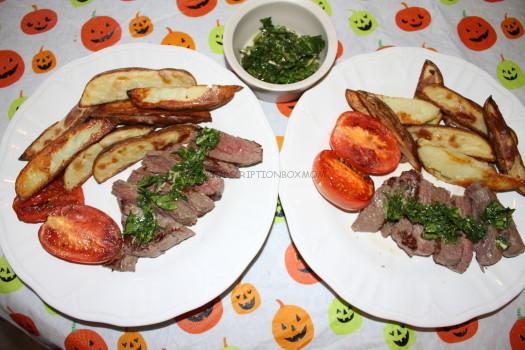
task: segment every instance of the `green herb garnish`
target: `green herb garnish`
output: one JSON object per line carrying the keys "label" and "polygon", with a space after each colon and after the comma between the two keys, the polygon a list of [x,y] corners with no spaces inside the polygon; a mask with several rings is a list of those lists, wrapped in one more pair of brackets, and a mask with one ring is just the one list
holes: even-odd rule
{"label": "green herb garnish", "polygon": [[256,78],[266,82],[278,84],[286,84],[300,81],[312,75],[319,67],[319,60],[320,54],[325,46],[325,42],[320,35],[314,36],[310,36],[306,35],[300,36],[283,26],[272,24],[271,16],[260,20],[262,24],[260,31],[253,40],[253,45],[247,47],[241,50],[241,65],[247,72]]}
{"label": "green herb garnish", "polygon": [[507,208],[502,206],[498,201],[494,200],[495,201],[490,202],[481,215],[480,218],[485,221],[499,230],[507,229],[512,221],[512,216],[514,209]]}
{"label": "green herb garnish", "polygon": [[142,244],[146,244],[152,240],[158,227],[156,221],[155,212],[154,208],[157,207],[166,210],[173,210],[177,209],[177,200],[185,198],[184,190],[192,186],[204,183],[207,179],[204,169],[204,161],[209,151],[215,147],[218,143],[220,138],[220,132],[215,129],[205,128],[196,136],[196,142],[197,148],[190,147],[186,148],[182,148],[177,152],[181,160],[171,168],[166,174],[162,174],[146,176],[137,183],[138,199],[137,203],[142,212],[137,214],[129,213],[124,226],[123,235],[129,234],[134,236],[134,240]]}
{"label": "green herb garnish", "polygon": [[498,247],[503,251],[508,249],[511,245],[511,243],[504,237],[500,235],[498,235],[497,237],[496,235],[495,241]]}

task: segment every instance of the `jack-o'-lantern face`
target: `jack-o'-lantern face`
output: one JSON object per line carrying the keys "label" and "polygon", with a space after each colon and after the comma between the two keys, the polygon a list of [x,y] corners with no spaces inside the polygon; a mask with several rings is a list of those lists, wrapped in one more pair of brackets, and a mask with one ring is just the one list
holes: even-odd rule
{"label": "jack-o'-lantern face", "polygon": [[327,14],[327,15],[331,16],[332,14],[332,9],[330,3],[327,1],[329,0],[312,0],[313,2],[318,4]]}
{"label": "jack-o'-lantern face", "polygon": [[56,65],[56,57],[51,51],[47,50],[43,50],[43,47],[41,47],[39,52],[33,57],[32,62],[32,68],[34,72],[38,74],[47,72],[53,69]]}
{"label": "jack-o'-lantern face", "polygon": [[512,350],[517,350],[525,348],[525,318],[521,317],[521,309],[518,309],[518,319],[513,325],[509,333],[509,339]]}
{"label": "jack-o'-lantern face", "polygon": [[11,267],[3,255],[0,259],[0,294],[6,294],[14,292],[21,288],[23,285],[19,278],[18,278],[16,274]]}
{"label": "jack-o'-lantern face", "polygon": [[329,323],[330,327],[335,334],[339,335],[343,335],[351,333],[355,331],[361,327],[363,320],[361,315],[355,311],[353,307],[347,303],[343,302],[337,298],[334,298],[329,307],[328,314]]}
{"label": "jack-o'-lantern face", "polygon": [[467,16],[464,11],[464,18],[458,23],[457,30],[460,39],[464,44],[466,46],[472,50],[479,51],[485,50],[493,46],[497,39],[497,35],[494,29],[487,21],[480,17],[476,16]]}
{"label": "jack-o'-lantern face", "polygon": [[508,89],[514,89],[519,88],[525,84],[525,73],[521,69],[519,65],[512,61],[504,59],[503,54],[500,59],[502,59],[497,68],[497,75],[499,80],[502,85]]}
{"label": "jack-o'-lantern face", "polygon": [[33,5],[33,10],[25,15],[20,22],[20,26],[23,32],[30,35],[42,33],[50,30],[56,25],[58,18],[56,12],[50,9],[38,9],[36,5]]}
{"label": "jack-o'-lantern face", "polygon": [[406,326],[402,324],[398,324],[386,323],[384,330],[384,338],[386,343],[391,350],[404,350],[408,349],[415,343],[415,339],[416,335],[414,331]]}
{"label": "jack-o'-lantern face", "polygon": [[142,336],[139,332],[126,332],[120,336],[117,344],[118,350],[148,350],[147,344]]}
{"label": "jack-o'-lantern face", "polygon": [[446,343],[456,343],[465,341],[471,338],[476,334],[478,327],[478,322],[475,318],[474,320],[468,321],[461,324],[449,327],[443,327],[438,329],[437,332],[438,336]]}
{"label": "jack-o'-lantern face", "polygon": [[296,101],[285,102],[279,103],[276,104],[278,109],[281,114],[287,117],[289,117],[291,114],[294,108],[297,103],[297,99]]}
{"label": "jack-o'-lantern face", "polygon": [[524,33],[523,25],[522,24],[517,18],[513,17],[507,17],[507,14],[505,14],[504,19],[501,23],[501,28],[505,36],[510,39],[516,39],[521,37]]}
{"label": "jack-o'-lantern face", "polygon": [[96,16],[95,12],[93,12],[92,17],[82,26],[81,35],[82,42],[86,48],[92,51],[97,51],[115,44],[121,39],[121,28],[117,21],[111,17],[107,16]]}
{"label": "jack-o'-lantern face", "polygon": [[10,313],[9,315],[14,322],[18,324],[18,325],[29,333],[35,336],[39,336],[40,334],[35,324],[32,319],[28,316],[17,312],[15,312],[8,307],[7,308]]}
{"label": "jack-o'-lantern face", "polygon": [[291,243],[286,250],[285,255],[285,266],[290,276],[296,281],[302,284],[311,284],[319,282],[319,278],[315,275],[308,265],[306,264],[293,244]]}
{"label": "jack-o'-lantern face", "polygon": [[[23,91],[21,90],[18,97],[10,103],[7,114],[9,120],[11,120],[22,104],[27,100],[27,96],[23,96]],[[12,271],[8,269],[6,270],[1,270],[4,268],[0,262],[0,294],[3,294],[2,289],[2,282],[4,282],[3,278],[2,277],[3,273],[7,272],[11,273]],[[0,261],[3,259],[5,258],[1,258]]]}
{"label": "jack-o'-lantern face", "polygon": [[216,26],[210,31],[209,36],[209,44],[211,51],[217,54],[223,54],[223,44],[224,26],[220,24],[220,23],[217,19]]}
{"label": "jack-o'-lantern face", "polygon": [[194,50],[196,49],[195,43],[192,37],[185,33],[181,32],[174,31],[170,28],[167,27],[168,33],[163,39],[161,43],[163,45],[170,45],[182,47]]}
{"label": "jack-o'-lantern face", "polygon": [[314,325],[308,313],[300,307],[295,305],[284,305],[282,301],[278,300],[277,301],[281,306],[275,315],[272,322],[272,331],[275,341],[284,349],[291,350],[300,349],[307,345],[313,339],[314,333]]}
{"label": "jack-o'-lantern face", "polygon": [[217,0],[177,0],[177,5],[179,9],[184,15],[192,17],[197,17],[205,15],[211,11],[215,8],[217,4]]}
{"label": "jack-o'-lantern face", "polygon": [[10,50],[0,50],[0,88],[6,87],[14,83],[20,79],[24,72],[25,67],[24,62],[22,58],[17,52]]}
{"label": "jack-o'-lantern face", "polygon": [[178,326],[185,331],[192,334],[197,334],[205,332],[215,326],[221,319],[223,312],[222,302],[219,298],[214,301],[181,316],[177,322]]}
{"label": "jack-o'-lantern face", "polygon": [[130,21],[129,26],[129,31],[132,37],[143,37],[148,35],[153,32],[154,26],[149,17],[142,15],[138,12],[137,12],[135,17]]}
{"label": "jack-o'-lantern face", "polygon": [[396,23],[401,30],[408,31],[416,31],[421,30],[427,27],[431,22],[431,16],[429,12],[424,8],[420,7],[410,7],[405,3],[401,3],[405,8],[397,12],[396,17]]}
{"label": "jack-o'-lantern face", "polygon": [[256,288],[252,284],[248,283],[239,284],[232,290],[230,299],[231,299],[232,306],[235,312],[239,314],[246,314],[250,313],[254,311],[260,306],[261,300],[260,296]]}
{"label": "jack-o'-lantern face", "polygon": [[64,344],[66,350],[108,350],[108,346],[102,337],[96,332],[92,330],[86,329],[79,329],[71,332],[65,339]]}
{"label": "jack-o'-lantern face", "polygon": [[378,26],[377,21],[373,14],[367,11],[353,11],[351,16],[349,18],[349,25],[354,33],[360,36],[366,35],[372,33]]}

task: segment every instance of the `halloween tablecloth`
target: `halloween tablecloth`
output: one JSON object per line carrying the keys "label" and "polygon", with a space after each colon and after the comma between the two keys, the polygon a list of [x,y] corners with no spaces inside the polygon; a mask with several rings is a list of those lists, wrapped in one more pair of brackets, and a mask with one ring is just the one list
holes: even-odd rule
{"label": "halloween tablecloth", "polygon": [[[459,325],[438,329],[422,329],[377,319],[338,299],[323,282],[308,270],[290,240],[284,214],[278,204],[272,229],[262,252],[235,286],[215,301],[194,312],[161,324],[135,329],[124,329],[73,320],[52,310],[17,277],[4,257],[0,254],[0,315],[23,329],[38,341],[53,348],[70,348],[71,339],[83,339],[84,346],[77,349],[166,349],[189,348],[201,349],[306,348],[449,349],[525,349],[525,319],[521,319],[521,309],[525,310],[525,295],[520,295],[498,311]],[[185,46],[198,51],[224,64],[220,40],[228,17],[244,0],[47,0],[0,0],[0,130],[4,130],[12,118],[16,118],[16,110],[45,78],[62,65],[106,46],[137,42]],[[525,67],[525,42],[523,24],[525,20],[525,2],[521,0],[409,0],[405,2],[384,0],[315,0],[331,17],[339,37],[338,62],[353,55],[396,46],[417,46],[462,58],[484,69],[525,103],[525,74],[520,67]],[[294,104],[261,103],[280,145]],[[293,343],[283,339],[273,339],[272,324],[279,321],[282,327],[307,324],[306,335]],[[114,35],[94,45],[90,39],[106,25],[115,30]],[[288,320],[292,312],[303,320]]]}

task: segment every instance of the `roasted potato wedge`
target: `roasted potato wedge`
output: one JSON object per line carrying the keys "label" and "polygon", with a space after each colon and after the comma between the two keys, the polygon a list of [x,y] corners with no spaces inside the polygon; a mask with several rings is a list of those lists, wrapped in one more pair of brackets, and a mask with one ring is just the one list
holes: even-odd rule
{"label": "roasted potato wedge", "polygon": [[416,98],[418,93],[426,86],[432,84],[436,84],[442,86],[444,85],[444,80],[442,75],[439,69],[433,62],[429,60],[425,60],[419,77],[418,82],[415,93]]}
{"label": "roasted potato wedge", "polygon": [[139,107],[148,109],[155,108],[174,110],[212,110],[222,106],[227,103],[233,98],[235,93],[241,90],[242,86],[232,85],[194,85],[196,86],[184,87],[140,88],[131,90],[128,93],[133,103]]}
{"label": "roasted potato wedge", "polygon": [[390,129],[398,142],[402,153],[415,170],[420,171],[421,169],[421,163],[418,158],[417,149],[416,144],[411,135],[401,123],[397,116],[390,107],[373,94],[361,90],[357,92],[359,98],[362,103],[370,113],[369,114],[379,119],[386,127]]}
{"label": "roasted potato wedge", "polygon": [[23,153],[18,159],[24,161],[31,159],[49,144],[71,128],[85,121],[89,116],[92,111],[88,108],[81,108],[75,105],[67,115],[61,120],[53,124],[42,132]]}
{"label": "roasted potato wedge", "polygon": [[151,132],[154,128],[143,126],[134,126],[132,127],[123,127],[115,130],[107,135],[98,142],[93,144],[78,154],[65,169],[63,177],[64,181],[64,188],[68,191],[70,191],[76,187],[83,184],[92,174],[93,165],[98,155],[106,148],[118,142],[135,137],[143,136]]}
{"label": "roasted potato wedge", "polygon": [[476,182],[481,182],[485,184],[494,191],[504,191],[513,190],[525,184],[521,179],[507,175],[498,173],[489,163],[477,160],[474,158],[448,148],[440,147],[425,139],[418,139],[418,155],[426,170],[440,180],[453,184],[465,187]]}
{"label": "roasted potato wedge", "polygon": [[98,183],[102,183],[113,176],[144,158],[149,151],[162,149],[170,145],[189,142],[194,136],[199,127],[192,124],[181,124],[168,127],[141,137],[136,137],[119,142],[109,147],[99,154],[94,163],[93,168],[93,176]]}
{"label": "roasted potato wedge", "polygon": [[420,139],[424,139],[429,141],[437,146],[444,147],[481,160],[492,162],[496,159],[491,145],[488,140],[477,133],[466,129],[455,128],[446,126],[428,125],[419,125],[417,126],[408,126],[407,129],[410,133],[416,142]]}
{"label": "roasted potato wedge", "polygon": [[92,78],[87,84],[80,99],[79,106],[84,107],[128,99],[127,91],[132,89],[146,87],[188,87],[196,84],[196,80],[189,72],[184,70],[167,68],[158,70],[142,68],[125,68],[107,71],[99,74]]}
{"label": "roasted potato wedge", "polygon": [[[520,153],[515,140],[513,131],[506,123],[496,103],[490,95],[483,106],[484,114],[484,119],[488,129],[488,136],[495,150],[496,156],[496,164],[500,172],[506,174],[525,180],[525,167]],[[525,194],[525,186],[521,186],[517,189],[520,193]]]}
{"label": "roasted potato wedge", "polygon": [[74,158],[79,152],[88,147],[99,140],[114,128],[114,124],[105,120],[100,119],[98,120],[89,120],[84,123],[70,129],[32,158],[21,171],[16,180],[15,185],[16,194],[22,199],[26,199],[37,192],[54,179]]}
{"label": "roasted potato wedge", "polygon": [[486,135],[487,131],[483,116],[483,109],[478,104],[454,91],[444,86],[437,84],[431,84],[423,87],[420,91],[416,91],[417,97],[432,103],[441,109],[453,123],[481,133],[481,134]]}
{"label": "roasted potato wedge", "polygon": [[359,95],[356,90],[346,89],[345,95],[347,102],[351,108],[355,111],[365,114],[369,115],[370,113],[367,109],[365,105],[361,102]]}

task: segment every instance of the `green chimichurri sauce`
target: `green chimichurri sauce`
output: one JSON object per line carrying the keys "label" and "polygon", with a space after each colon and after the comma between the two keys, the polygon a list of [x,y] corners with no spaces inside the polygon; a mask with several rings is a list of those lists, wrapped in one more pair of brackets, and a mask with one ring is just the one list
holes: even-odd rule
{"label": "green chimichurri sauce", "polygon": [[241,50],[241,65],[248,73],[258,79],[269,83],[282,84],[287,84],[297,82],[307,78],[315,72],[320,66],[319,60],[320,54],[325,46],[325,42],[320,35],[314,36],[305,35],[301,36],[283,26],[272,24],[271,16],[260,20],[262,24],[260,31],[253,40],[253,45],[247,47]]}

